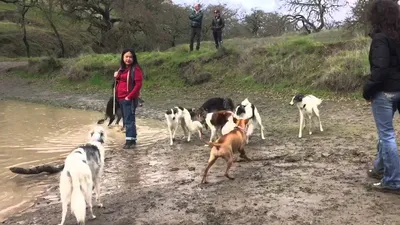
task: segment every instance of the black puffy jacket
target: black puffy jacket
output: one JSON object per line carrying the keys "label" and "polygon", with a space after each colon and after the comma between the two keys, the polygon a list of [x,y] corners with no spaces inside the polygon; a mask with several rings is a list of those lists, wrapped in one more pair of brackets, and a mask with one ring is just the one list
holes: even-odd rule
{"label": "black puffy jacket", "polygon": [[400,45],[399,41],[395,41],[382,32],[377,32],[371,33],[372,41],[370,47],[369,57],[370,69],[371,73],[370,77],[365,84],[363,88],[363,95],[364,99],[368,100],[372,100],[374,96],[377,92],[400,92]]}

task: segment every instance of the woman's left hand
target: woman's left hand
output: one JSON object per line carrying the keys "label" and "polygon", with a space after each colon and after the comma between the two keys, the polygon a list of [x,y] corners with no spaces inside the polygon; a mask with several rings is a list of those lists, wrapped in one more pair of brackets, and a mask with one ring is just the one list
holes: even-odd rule
{"label": "woman's left hand", "polygon": [[125,100],[129,101],[130,99],[127,97],[125,97]]}

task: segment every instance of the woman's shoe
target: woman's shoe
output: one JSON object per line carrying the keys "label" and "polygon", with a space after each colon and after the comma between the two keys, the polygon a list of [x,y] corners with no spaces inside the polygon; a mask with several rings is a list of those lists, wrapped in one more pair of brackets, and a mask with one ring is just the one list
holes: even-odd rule
{"label": "woman's shoe", "polygon": [[382,192],[387,193],[389,193],[400,194],[400,189],[398,188],[396,189],[391,187],[385,186],[380,182],[379,183],[375,183],[371,185],[370,184],[370,189],[373,190]]}
{"label": "woman's shoe", "polygon": [[134,140],[127,140],[124,146],[123,145],[123,149],[133,149],[136,145],[136,141]]}
{"label": "woman's shoe", "polygon": [[380,180],[383,178],[383,172],[378,172],[374,169],[369,169],[367,172],[368,177]]}

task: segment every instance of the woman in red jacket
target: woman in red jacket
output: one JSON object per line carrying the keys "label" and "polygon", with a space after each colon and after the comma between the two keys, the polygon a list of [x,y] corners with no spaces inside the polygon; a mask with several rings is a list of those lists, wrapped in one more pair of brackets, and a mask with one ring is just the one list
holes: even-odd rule
{"label": "woman in red jacket", "polygon": [[141,67],[139,66],[135,52],[133,49],[125,49],[121,55],[120,67],[119,71],[115,72],[114,76],[116,80],[116,96],[120,105],[122,112],[123,116],[123,120],[126,128],[126,142],[123,149],[130,149],[136,146],[137,136],[135,113],[136,109],[138,105],[138,99],[140,96],[140,91],[142,86],[143,74]]}

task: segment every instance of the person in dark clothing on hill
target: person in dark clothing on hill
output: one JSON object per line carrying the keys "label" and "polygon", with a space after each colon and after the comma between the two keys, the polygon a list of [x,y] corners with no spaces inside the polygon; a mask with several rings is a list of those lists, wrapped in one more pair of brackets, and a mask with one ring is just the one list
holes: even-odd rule
{"label": "person in dark clothing on hill", "polygon": [[379,191],[388,191],[400,194],[400,163],[395,131],[393,125],[393,117],[400,104],[400,10],[398,4],[390,0],[374,0],[372,3],[368,13],[368,18],[373,30],[370,34],[372,40],[370,48],[369,57],[371,75],[363,87],[363,97],[372,105],[372,111],[376,125],[379,139],[377,146],[378,153],[373,165],[373,169],[368,170],[368,177],[379,179],[380,182],[372,184],[372,188]]}
{"label": "person in dark clothing on hill", "polygon": [[200,46],[200,41],[202,29],[203,12],[200,9],[200,4],[196,3],[198,4],[195,4],[194,9],[189,16],[189,18],[191,21],[191,27],[190,46],[190,51],[193,51],[194,38],[196,37],[197,44],[196,46],[196,50],[199,50]]}
{"label": "person in dark clothing on hill", "polygon": [[213,31],[213,35],[215,43],[215,45],[217,49],[220,47],[221,47],[222,41],[222,29],[224,28],[225,24],[224,20],[220,15],[220,11],[221,10],[217,9],[213,11],[215,15],[212,21],[211,28]]}

